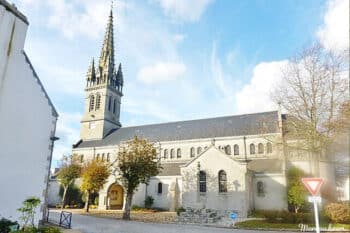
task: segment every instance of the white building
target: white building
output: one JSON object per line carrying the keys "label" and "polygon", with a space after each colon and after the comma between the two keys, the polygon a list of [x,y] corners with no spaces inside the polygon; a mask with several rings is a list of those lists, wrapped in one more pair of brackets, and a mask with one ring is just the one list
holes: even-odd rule
{"label": "white building", "polygon": [[[112,11],[109,19],[100,57],[98,63],[92,62],[87,74],[85,105],[85,112],[82,119],[80,139],[73,147],[72,153],[80,156],[81,161],[95,159],[108,161],[113,164],[117,158],[118,146],[123,142],[137,136],[143,137],[159,144],[159,156],[163,169],[158,176],[152,177],[148,185],[141,184],[133,198],[133,204],[143,206],[145,197],[153,196],[155,207],[173,210],[181,206],[196,209],[210,209],[220,211],[234,211],[244,218],[251,209],[287,209],[286,186],[286,169],[293,165],[298,166],[310,174],[320,169],[320,174],[332,182],[334,178],[333,166],[325,160],[317,164],[317,170],[310,162],[310,157],[304,154],[300,158],[298,153],[290,153],[282,145],[283,134],[282,129],[285,116],[278,111],[195,120],[128,127],[122,127],[119,120],[121,100],[123,93],[124,80],[120,64],[117,70],[114,63],[113,20]],[[125,201],[125,193],[123,187],[115,181],[118,174],[112,174],[104,187],[99,193],[99,209],[123,209]]]}
{"label": "white building", "polygon": [[23,49],[28,25],[27,18],[12,5],[3,0],[0,0],[0,149],[0,182],[1,186],[0,197],[0,217],[9,218],[16,221],[21,214],[16,210],[22,206],[22,202],[28,197],[35,196],[40,198],[42,205],[35,216],[36,224],[41,218],[44,205],[53,146],[53,142],[55,138],[55,128],[58,115],[38,77],[28,57]]}

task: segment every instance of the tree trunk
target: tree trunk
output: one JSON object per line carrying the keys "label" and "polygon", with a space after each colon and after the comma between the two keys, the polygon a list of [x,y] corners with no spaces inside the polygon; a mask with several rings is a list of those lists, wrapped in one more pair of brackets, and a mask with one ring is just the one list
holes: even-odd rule
{"label": "tree trunk", "polygon": [[299,207],[297,206],[295,206],[295,213],[298,213]]}
{"label": "tree trunk", "polygon": [[90,192],[88,191],[86,192],[85,207],[84,208],[85,212],[89,212],[89,200]]}
{"label": "tree trunk", "polygon": [[62,198],[61,207],[61,211],[62,211],[65,205],[66,193],[67,193],[68,185],[66,188],[64,185],[64,190]]}
{"label": "tree trunk", "polygon": [[132,199],[133,194],[131,193],[127,193],[126,201],[125,206],[125,208],[123,214],[123,220],[130,220],[130,211],[131,207]]}

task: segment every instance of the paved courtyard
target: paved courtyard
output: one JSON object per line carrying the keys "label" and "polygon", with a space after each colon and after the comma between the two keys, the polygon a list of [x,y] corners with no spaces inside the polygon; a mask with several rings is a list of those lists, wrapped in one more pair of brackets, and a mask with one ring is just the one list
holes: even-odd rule
{"label": "paved courtyard", "polygon": [[[201,226],[191,225],[168,224],[154,223],[147,223],[132,221],[125,221],[114,219],[80,215],[75,213],[72,217],[72,228],[82,231],[84,233],[229,233],[256,233],[261,231],[240,230],[234,229],[218,228]],[[52,213],[52,217],[59,218],[59,213]],[[264,231],[264,233],[272,233],[271,231]],[[277,233],[275,230],[273,233]]]}

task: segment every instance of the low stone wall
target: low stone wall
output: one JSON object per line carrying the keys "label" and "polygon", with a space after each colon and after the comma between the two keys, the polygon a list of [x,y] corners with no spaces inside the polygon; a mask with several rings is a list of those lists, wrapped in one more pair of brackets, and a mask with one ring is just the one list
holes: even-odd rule
{"label": "low stone wall", "polygon": [[200,209],[186,208],[186,212],[181,212],[177,219],[178,223],[189,224],[214,225],[219,226],[223,226],[228,227],[233,225],[234,221],[230,219],[230,215],[231,211],[225,211],[209,209],[204,209],[206,208]]}

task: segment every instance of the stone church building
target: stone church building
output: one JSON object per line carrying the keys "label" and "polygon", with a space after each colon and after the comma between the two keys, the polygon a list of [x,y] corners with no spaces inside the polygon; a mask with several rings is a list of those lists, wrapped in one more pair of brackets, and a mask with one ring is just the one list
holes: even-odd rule
{"label": "stone church building", "polygon": [[[194,120],[126,127],[122,127],[120,118],[124,81],[121,63],[117,68],[115,64],[113,34],[113,16],[111,11],[107,26],[101,53],[97,63],[93,60],[87,72],[85,94],[85,110],[81,123],[80,140],[73,146],[72,153],[80,156],[81,162],[93,159],[103,160],[114,164],[118,153],[118,145],[136,136],[140,136],[157,143],[159,158],[163,168],[160,174],[151,178],[148,185],[141,184],[133,197],[133,205],[143,206],[146,197],[151,195],[154,199],[154,207],[173,210],[179,207],[190,207],[196,209],[211,209],[221,211],[234,211],[240,216],[245,217],[250,209],[287,209],[286,186],[286,170],[292,165],[297,166],[310,173],[315,170],[307,156],[287,155],[280,142],[284,139],[282,128],[286,116],[277,111]],[[103,188],[99,193],[99,209],[124,209],[125,195],[123,187],[116,180],[117,174],[112,174]],[[333,168],[325,159],[317,164],[321,176],[334,181]]]}

